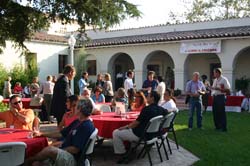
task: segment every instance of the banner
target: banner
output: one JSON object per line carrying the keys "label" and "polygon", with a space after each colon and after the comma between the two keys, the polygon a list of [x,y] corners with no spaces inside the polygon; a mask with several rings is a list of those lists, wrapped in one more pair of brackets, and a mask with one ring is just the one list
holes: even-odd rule
{"label": "banner", "polygon": [[221,51],[221,41],[202,41],[198,42],[185,42],[181,43],[180,52],[182,54],[187,54],[204,53],[220,53]]}

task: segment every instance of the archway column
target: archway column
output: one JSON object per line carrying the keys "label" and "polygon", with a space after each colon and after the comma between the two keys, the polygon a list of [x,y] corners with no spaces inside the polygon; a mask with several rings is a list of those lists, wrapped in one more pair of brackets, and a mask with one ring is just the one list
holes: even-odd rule
{"label": "archway column", "polygon": [[174,69],[175,79],[175,89],[185,90],[184,83],[183,85],[184,81],[184,69],[182,68],[183,69],[180,68],[176,68],[178,69]]}
{"label": "archway column", "polygon": [[230,68],[231,69],[222,68],[222,75],[227,78],[231,86],[231,90],[233,93],[234,88],[235,90],[234,77],[234,73],[232,69]]}

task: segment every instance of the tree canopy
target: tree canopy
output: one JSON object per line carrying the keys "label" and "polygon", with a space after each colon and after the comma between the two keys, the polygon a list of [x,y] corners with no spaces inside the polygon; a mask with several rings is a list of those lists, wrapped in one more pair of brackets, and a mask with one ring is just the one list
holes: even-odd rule
{"label": "tree canopy", "polygon": [[56,21],[57,18],[64,24],[70,23],[76,20],[80,26],[79,32],[84,33],[86,26],[90,26],[96,29],[106,29],[120,23],[123,20],[129,17],[139,17],[141,13],[137,8],[137,6],[124,0],[25,0],[29,3],[24,5],[22,0],[1,0],[0,3],[0,51],[2,51],[2,48],[6,46],[6,41],[9,40],[14,42],[17,47],[25,48],[24,41],[29,39],[34,33],[41,30],[46,29],[51,21]]}
{"label": "tree canopy", "polygon": [[[184,20],[191,22],[196,21],[212,20],[217,19],[222,19],[239,18],[243,17],[250,16],[250,0],[193,0],[190,5],[190,2],[187,7],[188,8],[186,12],[181,13],[182,19],[184,16]],[[180,22],[179,18],[181,17],[177,14],[173,13],[171,13],[170,17],[176,22]]]}

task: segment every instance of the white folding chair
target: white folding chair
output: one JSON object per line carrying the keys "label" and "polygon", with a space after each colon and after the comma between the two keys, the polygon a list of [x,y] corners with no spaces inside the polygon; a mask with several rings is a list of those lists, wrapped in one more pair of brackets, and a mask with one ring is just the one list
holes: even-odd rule
{"label": "white folding chair", "polygon": [[15,166],[20,165],[24,163],[25,154],[25,150],[27,145],[23,142],[8,142],[4,143],[0,143],[0,161],[1,165],[6,166]]}
{"label": "white folding chair", "polygon": [[96,139],[97,139],[98,129],[96,128],[89,138],[88,142],[87,143],[83,149],[82,153],[78,162],[77,166],[84,166],[82,165],[86,166],[91,165],[92,162],[90,158],[90,162],[89,159],[87,157],[91,155],[93,153]]}
{"label": "white folding chair", "polygon": [[100,110],[104,112],[111,112],[111,109],[109,105],[101,104],[100,103],[99,108]]}

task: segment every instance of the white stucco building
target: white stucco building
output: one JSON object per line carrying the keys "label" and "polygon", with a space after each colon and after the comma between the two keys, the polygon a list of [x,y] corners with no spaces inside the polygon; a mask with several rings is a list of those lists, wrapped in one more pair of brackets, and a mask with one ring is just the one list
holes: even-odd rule
{"label": "white stucco building", "polygon": [[148,70],[155,70],[157,74],[165,77],[167,68],[168,67],[172,68],[174,72],[174,88],[183,90],[187,80],[191,79],[193,71],[199,71],[201,75],[203,74],[207,75],[209,80],[212,81],[212,72],[215,67],[222,67],[223,71],[223,75],[227,77],[234,88],[235,84],[235,79],[244,76],[250,79],[250,18],[241,18],[239,19],[221,20],[204,22],[190,23],[171,25],[164,25],[131,29],[112,31],[101,31],[97,32],[89,31],[88,33],[92,40],[85,45],[88,55],[87,60],[96,68],[93,71],[91,79],[96,79],[95,75],[99,73],[111,73],[113,84],[117,72],[120,70],[124,73],[129,69],[135,70],[135,81],[137,88],[141,88],[142,84],[145,79]]}

